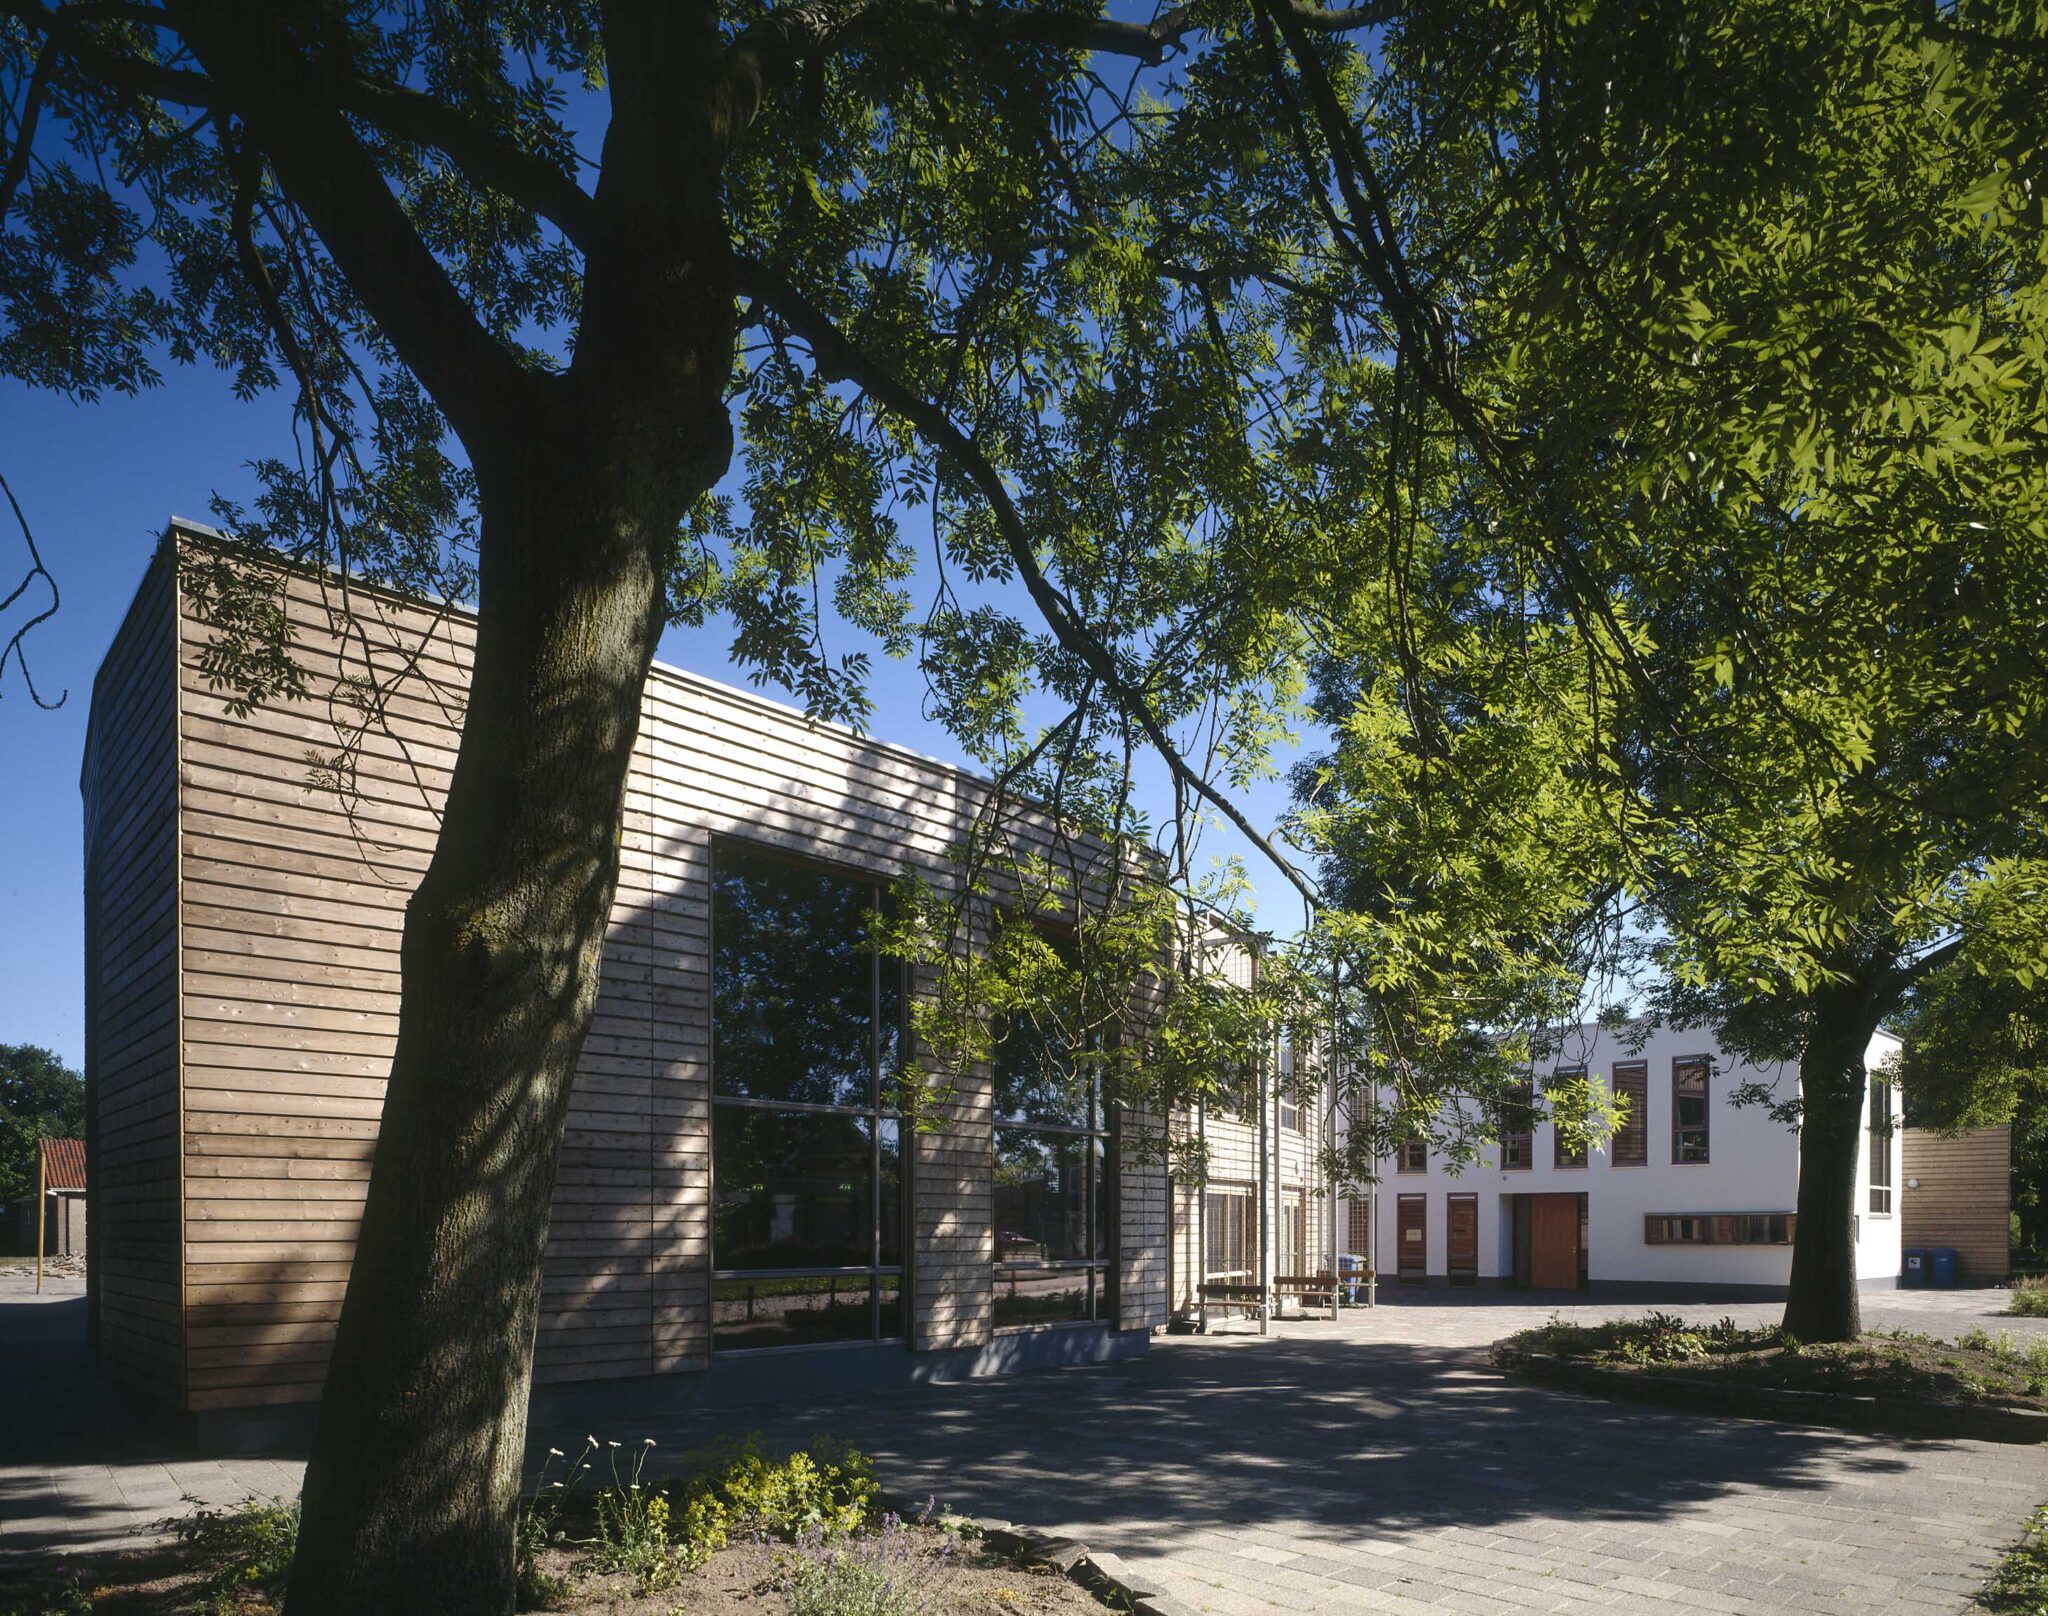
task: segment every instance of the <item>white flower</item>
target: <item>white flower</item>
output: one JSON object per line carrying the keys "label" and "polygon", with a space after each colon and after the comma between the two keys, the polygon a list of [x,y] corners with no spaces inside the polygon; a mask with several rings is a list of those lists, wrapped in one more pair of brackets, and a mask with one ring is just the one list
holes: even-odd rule
{"label": "white flower", "polygon": [[551,1447],[548,1451],[549,1457],[565,1457],[562,1449]]}
{"label": "white flower", "polygon": [[656,1444],[655,1439],[644,1439],[643,1446],[647,1448],[653,1448]]}
{"label": "white flower", "polygon": [[619,1442],[615,1440],[608,1442],[606,1445],[610,1448],[616,1449],[620,1446]]}

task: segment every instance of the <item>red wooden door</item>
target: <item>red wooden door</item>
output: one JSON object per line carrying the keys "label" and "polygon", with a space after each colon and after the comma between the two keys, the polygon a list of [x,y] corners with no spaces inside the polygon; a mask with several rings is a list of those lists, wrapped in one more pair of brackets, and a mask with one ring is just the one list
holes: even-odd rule
{"label": "red wooden door", "polygon": [[1578,1197],[1570,1194],[1548,1194],[1531,1196],[1530,1283],[1536,1289],[1576,1289],[1578,1285]]}
{"label": "red wooden door", "polygon": [[1447,1198],[1447,1268],[1450,1279],[1468,1281],[1476,1277],[1478,1236],[1477,1195],[1452,1195]]}
{"label": "red wooden door", "polygon": [[1400,1195],[1397,1204],[1397,1274],[1402,1281],[1419,1282],[1426,1276],[1427,1258],[1426,1227],[1426,1197],[1422,1195]]}

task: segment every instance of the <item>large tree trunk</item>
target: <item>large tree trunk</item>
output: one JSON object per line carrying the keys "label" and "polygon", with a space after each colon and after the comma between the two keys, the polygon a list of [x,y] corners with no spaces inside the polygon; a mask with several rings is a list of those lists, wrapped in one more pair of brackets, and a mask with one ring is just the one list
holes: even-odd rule
{"label": "large tree trunk", "polygon": [[1826,990],[1815,998],[1808,1041],[1800,1062],[1801,1112],[1797,1222],[1784,1330],[1802,1343],[1852,1341],[1861,1333],[1860,1304],[1855,1262],[1856,1182],[1868,1080],[1864,1056],[1877,1024],[1866,995],[1855,987]]}
{"label": "large tree trunk", "polygon": [[616,876],[616,844],[644,683],[662,621],[663,563],[676,511],[622,512],[588,470],[546,464],[483,509],[480,623],[469,708],[435,855],[405,917],[400,1027],[360,1236],[306,1479],[304,1524],[288,1600],[293,1616],[335,1612],[504,1612],[513,1606],[512,1544],[543,1253],[573,1071],[591,1019]]}

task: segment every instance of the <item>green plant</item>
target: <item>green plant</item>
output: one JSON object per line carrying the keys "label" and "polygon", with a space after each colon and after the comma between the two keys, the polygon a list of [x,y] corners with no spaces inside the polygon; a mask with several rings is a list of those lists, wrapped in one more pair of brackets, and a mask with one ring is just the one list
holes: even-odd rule
{"label": "green plant", "polygon": [[644,1592],[674,1585],[683,1571],[698,1565],[709,1551],[670,1538],[671,1505],[664,1491],[643,1484],[644,1465],[655,1444],[646,1438],[633,1455],[628,1476],[622,1478],[617,1467],[619,1442],[609,1442],[611,1481],[595,1498],[595,1536],[589,1562],[596,1570],[631,1574]]}
{"label": "green plant", "polygon": [[2022,1277],[2013,1283],[2006,1311],[2009,1315],[2031,1317],[2048,1317],[2048,1275]]}
{"label": "green plant", "polygon": [[840,1547],[828,1547],[828,1534],[814,1525],[797,1534],[795,1551],[780,1560],[780,1586],[788,1601],[790,1616],[920,1616],[933,1608],[936,1574],[954,1552],[954,1540],[948,1535],[933,1554],[922,1554],[916,1541],[894,1514],[883,1515],[878,1532],[855,1534]]}
{"label": "green plant", "polygon": [[189,1515],[164,1522],[165,1529],[192,1550],[203,1578],[192,1609],[207,1616],[230,1616],[250,1593],[272,1598],[281,1595],[290,1577],[300,1522],[299,1501],[248,1499],[234,1510],[217,1510],[198,1504]]}
{"label": "green plant", "polygon": [[2001,1616],[2048,1616],[2048,1505],[2035,1509],[2024,1535],[2003,1557],[1993,1570],[1978,1600],[1980,1606]]}
{"label": "green plant", "polygon": [[32,1573],[8,1591],[8,1603],[0,1607],[0,1616],[90,1616],[94,1598],[81,1580],[81,1573],[59,1563],[38,1574]]}
{"label": "green plant", "polygon": [[[575,1461],[569,1462],[561,1449],[550,1448],[537,1477],[534,1494],[522,1504],[515,1534],[515,1557],[518,1604],[522,1610],[547,1610],[563,1603],[569,1591],[568,1579],[542,1568],[539,1557],[548,1549],[561,1546],[567,1539],[560,1520],[581,1478],[590,1471],[590,1455],[597,1449],[597,1439],[592,1435]],[[556,1460],[565,1460],[564,1475],[556,1479],[550,1473]]]}
{"label": "green plant", "polygon": [[809,1451],[797,1451],[778,1463],[763,1457],[757,1437],[751,1435],[735,1445],[718,1451],[684,1487],[684,1528],[692,1543],[716,1536],[719,1547],[736,1531],[789,1540],[814,1527],[830,1537],[855,1532],[873,1520],[877,1491],[870,1462],[857,1451],[827,1439],[814,1439]]}

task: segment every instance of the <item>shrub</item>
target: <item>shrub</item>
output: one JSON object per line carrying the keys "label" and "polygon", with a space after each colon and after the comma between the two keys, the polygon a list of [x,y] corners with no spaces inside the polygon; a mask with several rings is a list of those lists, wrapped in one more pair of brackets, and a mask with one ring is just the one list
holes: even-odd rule
{"label": "shrub", "polygon": [[2013,1284],[2007,1309],[2009,1315],[2033,1317],[2048,1317],[2048,1275],[2021,1277]]}
{"label": "shrub", "polygon": [[933,1555],[920,1554],[916,1541],[893,1513],[882,1516],[879,1532],[854,1534],[839,1547],[827,1547],[828,1536],[816,1526],[799,1533],[794,1552],[782,1558],[779,1584],[788,1601],[790,1616],[920,1616],[933,1609],[938,1573],[954,1552],[950,1535]]}
{"label": "shrub", "polygon": [[2025,1536],[2007,1552],[1991,1575],[1979,1597],[1979,1606],[2003,1616],[2037,1616],[2048,1609],[2048,1505],[2035,1510]]}
{"label": "shrub", "polygon": [[692,1542],[716,1536],[721,1547],[734,1532],[791,1540],[812,1529],[828,1537],[856,1532],[873,1520],[877,1491],[870,1462],[857,1451],[824,1439],[814,1439],[810,1451],[799,1451],[777,1464],[764,1458],[754,1435],[717,1452],[683,1488],[685,1532]]}
{"label": "shrub", "polygon": [[249,1499],[230,1512],[197,1506],[190,1515],[163,1523],[167,1530],[192,1549],[203,1576],[195,1609],[209,1616],[226,1616],[236,1610],[245,1594],[256,1593],[274,1598],[282,1593],[289,1578],[300,1521],[299,1501]]}

